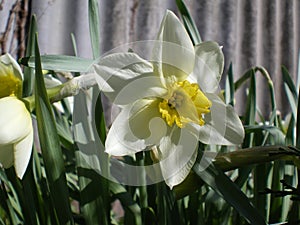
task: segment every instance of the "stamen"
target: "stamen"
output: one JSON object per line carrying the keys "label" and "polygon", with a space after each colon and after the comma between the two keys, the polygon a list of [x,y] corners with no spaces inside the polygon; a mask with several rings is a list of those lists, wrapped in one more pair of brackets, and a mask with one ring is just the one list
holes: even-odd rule
{"label": "stamen", "polygon": [[170,87],[169,93],[171,93],[171,97],[162,100],[159,104],[159,110],[162,116],[166,121],[169,126],[173,126],[174,122],[180,128],[184,127],[186,123],[191,122],[196,123],[200,125],[204,125],[204,114],[209,113],[210,111],[211,102],[207,98],[200,90],[198,84],[192,84],[186,80],[182,82],[176,82],[172,85]]}

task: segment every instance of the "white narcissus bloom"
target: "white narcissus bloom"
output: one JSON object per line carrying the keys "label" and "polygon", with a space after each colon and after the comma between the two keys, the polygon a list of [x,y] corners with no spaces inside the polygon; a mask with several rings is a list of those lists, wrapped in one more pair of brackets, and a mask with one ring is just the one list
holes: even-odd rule
{"label": "white narcissus bloom", "polygon": [[176,16],[168,10],[160,27],[157,40],[154,44],[151,61],[146,61],[134,53],[117,53],[105,56],[94,67],[97,74],[96,78],[101,90],[114,104],[119,105],[122,109],[110,128],[105,145],[107,153],[116,156],[122,156],[157,147],[156,157],[160,164],[161,172],[164,179],[171,188],[175,185],[180,184],[188,175],[196,160],[199,141],[206,144],[229,145],[240,144],[244,137],[244,130],[241,122],[231,106],[225,104],[218,96],[217,91],[224,64],[224,58],[220,46],[214,42],[204,42],[196,46],[193,45],[184,27]]}
{"label": "white narcissus bloom", "polygon": [[31,154],[33,141],[33,129],[31,116],[24,103],[16,97],[21,97],[23,75],[20,67],[14,59],[8,54],[0,56],[0,163],[4,168],[8,168],[14,165],[16,173],[19,178],[22,178],[25,172],[29,162]]}

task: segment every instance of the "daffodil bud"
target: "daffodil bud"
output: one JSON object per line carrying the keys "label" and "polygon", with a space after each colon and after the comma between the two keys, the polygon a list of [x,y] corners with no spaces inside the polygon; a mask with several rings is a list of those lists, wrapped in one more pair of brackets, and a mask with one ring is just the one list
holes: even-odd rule
{"label": "daffodil bud", "polygon": [[0,56],[0,98],[12,95],[14,95],[18,97],[21,97],[22,93],[22,87],[23,75],[21,69],[19,65],[16,61],[17,60],[13,59],[11,55],[7,53],[7,54]]}

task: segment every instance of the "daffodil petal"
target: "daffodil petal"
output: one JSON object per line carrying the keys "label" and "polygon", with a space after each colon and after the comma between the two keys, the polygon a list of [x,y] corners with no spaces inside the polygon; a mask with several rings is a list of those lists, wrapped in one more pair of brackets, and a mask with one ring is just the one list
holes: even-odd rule
{"label": "daffodil petal", "polygon": [[119,114],[113,123],[108,133],[107,139],[105,144],[106,152],[112,155],[117,156],[121,156],[135,153],[146,149],[147,147],[159,142],[160,138],[165,135],[167,125],[165,124],[164,120],[160,118],[160,115],[158,109],[157,102],[152,100],[142,100],[135,103],[136,104],[126,105]]}
{"label": "daffodil petal", "polygon": [[206,144],[227,145],[231,145],[242,144],[244,137],[244,129],[242,124],[238,116],[235,112],[232,106],[225,104],[217,95],[213,94],[206,94],[206,95],[212,103],[211,109],[211,113],[205,115],[205,126],[198,126],[192,123],[192,125],[199,134],[199,140]]}
{"label": "daffodil petal", "polygon": [[195,51],[196,55],[195,60],[195,64],[193,72],[190,76],[191,80],[198,83],[200,87],[203,92],[214,93],[219,86],[220,79],[223,72],[224,64],[224,56],[222,51],[219,45],[215,42],[208,41],[210,42],[204,42],[196,46],[195,47]]}
{"label": "daffodil petal", "polygon": [[157,73],[162,77],[168,80],[168,77],[175,76],[178,81],[184,80],[193,70],[194,64],[194,58],[195,58],[193,45],[186,30],[183,25],[172,11],[167,11],[162,22],[157,38],[157,42],[154,47],[152,54],[152,59],[155,71]]}
{"label": "daffodil petal", "polygon": [[22,85],[23,75],[20,67],[16,61],[12,58],[10,54],[7,53],[7,54],[0,56],[0,98],[8,96],[13,95],[20,97],[21,97],[22,93]]}
{"label": "daffodil petal", "polygon": [[16,143],[24,138],[31,132],[32,126],[32,122],[30,114],[27,110],[24,103],[15,97],[11,96],[9,97],[0,98],[0,144],[3,145]]}
{"label": "daffodil petal", "polygon": [[158,98],[162,97],[167,94],[167,89],[162,86],[161,81],[158,76],[153,76],[153,73],[149,73],[134,79],[133,79],[125,86],[119,91],[118,95],[116,95],[113,103],[117,105],[124,105],[132,103],[139,99],[148,98]]}
{"label": "daffodil petal", "polygon": [[48,88],[46,89],[51,88],[61,85],[62,83],[59,79],[55,78],[51,75],[50,74],[46,74],[44,77],[45,87]]}
{"label": "daffodil petal", "polygon": [[9,144],[7,145],[0,145],[0,162],[4,168],[8,168],[12,166],[13,164],[14,155],[12,154],[14,153],[13,148],[14,147],[13,144]]}
{"label": "daffodil petal", "polygon": [[113,102],[124,88],[134,80],[140,77],[144,74],[151,73],[153,70],[152,64],[144,60],[134,53],[116,53],[104,57],[100,59],[98,63],[94,65],[94,69],[96,74],[95,78],[101,91],[103,91],[108,98]]}
{"label": "daffodil petal", "polygon": [[0,63],[2,63],[6,65],[6,66],[10,66],[11,65],[13,70],[13,74],[19,78],[21,80],[23,80],[23,74],[20,66],[12,56],[8,53],[5,54],[0,56]]}
{"label": "daffodil petal", "polygon": [[129,119],[129,123],[130,129],[137,138],[144,140],[146,145],[149,146],[154,145],[158,145],[161,138],[166,135],[168,127],[163,118],[162,120],[158,105],[160,103],[156,100],[142,100],[137,102],[136,102],[132,108],[132,111]]}
{"label": "daffodil petal", "polygon": [[22,179],[27,168],[28,164],[30,160],[32,150],[33,138],[33,129],[31,129],[30,133],[22,140],[14,145],[14,165],[16,173],[17,176],[21,179]]}
{"label": "daffodil petal", "polygon": [[161,171],[167,185],[171,188],[176,185],[182,183],[188,175],[197,158],[198,141],[198,137],[187,129],[180,129],[174,126],[171,133],[162,138],[159,148],[159,154],[158,154],[160,162]]}

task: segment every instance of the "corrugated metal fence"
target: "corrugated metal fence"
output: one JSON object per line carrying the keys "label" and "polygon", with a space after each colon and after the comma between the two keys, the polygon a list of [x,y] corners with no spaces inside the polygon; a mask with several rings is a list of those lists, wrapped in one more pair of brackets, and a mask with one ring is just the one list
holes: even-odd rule
{"label": "corrugated metal fence", "polygon": [[[276,96],[279,109],[286,113],[289,109],[286,105],[281,72],[281,64],[285,65],[295,80],[297,75],[300,40],[300,0],[185,0],[188,7],[197,25],[203,40],[214,40],[223,45],[227,70],[232,61],[235,79],[242,75],[244,71],[252,66],[258,65],[266,67],[272,77],[276,90]],[[73,54],[70,33],[74,33],[78,44],[79,55],[83,57],[91,57],[87,13],[88,0],[12,0],[8,1],[0,0],[0,40],[2,52],[10,52],[16,55],[21,54],[24,46],[22,41],[26,36],[26,26],[20,22],[22,17],[26,17],[26,13],[33,13],[37,15],[40,47],[43,54]],[[101,26],[101,45],[103,53],[121,44],[139,40],[154,39],[160,23],[166,9],[177,11],[175,0],[99,0],[99,6]],[[258,77],[258,103],[263,112],[268,113],[270,105],[266,104],[268,96],[265,81]],[[239,91],[237,95],[239,102],[243,102],[245,95],[245,91]],[[240,111],[244,105],[238,103]]]}

